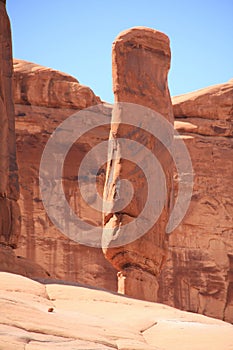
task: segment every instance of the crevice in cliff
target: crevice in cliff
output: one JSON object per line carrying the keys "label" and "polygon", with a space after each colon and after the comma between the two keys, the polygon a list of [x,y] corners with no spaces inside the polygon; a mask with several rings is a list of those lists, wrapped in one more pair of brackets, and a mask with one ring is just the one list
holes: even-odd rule
{"label": "crevice in cliff", "polygon": [[116,137],[112,132],[112,139],[108,140],[110,141],[110,147],[108,157],[108,162],[110,159],[109,172],[106,177],[106,182],[105,186],[106,190],[106,198],[108,197],[110,184],[113,182],[115,166],[116,158],[116,154],[119,147],[118,144]]}
{"label": "crevice in cliff", "polygon": [[120,211],[122,212],[117,212],[116,215],[119,214],[117,215],[122,215],[123,216],[124,215],[130,217],[134,219],[135,218],[136,218],[138,217],[133,214],[128,212]]}
{"label": "crevice in cliff", "polygon": [[149,269],[147,269],[141,266],[140,264],[132,263],[128,262],[130,263],[124,263],[126,264],[122,265],[122,270],[132,269],[137,270],[138,270],[149,273],[150,274],[153,276],[155,276],[155,274]]}
{"label": "crevice in cliff", "polygon": [[233,283],[229,282],[231,283],[228,282],[227,287],[226,298],[223,310],[222,318],[224,321],[228,321],[226,319],[226,312],[227,308],[230,303],[230,292],[231,286],[233,289]]}
{"label": "crevice in cliff", "polygon": [[114,213],[109,213],[104,216],[104,220],[103,224],[105,225],[110,222],[111,218],[112,219],[114,215]]}
{"label": "crevice in cliff", "polygon": [[118,227],[122,222],[122,220],[123,216],[127,216],[133,219],[137,217],[136,216],[130,213],[122,212],[116,212],[114,213],[110,213],[106,214],[106,216],[104,218],[104,225],[105,225],[110,222],[113,217],[116,217],[116,221],[118,222],[118,226],[113,228],[118,228]]}
{"label": "crevice in cliff", "polygon": [[232,139],[232,135],[221,136],[215,135],[208,135],[203,133],[192,131],[194,132],[189,131],[189,132],[182,131],[178,131],[178,132],[182,138],[182,136],[188,136],[193,137],[193,135],[197,135],[198,136],[207,138],[209,140],[225,140]]}
{"label": "crevice in cliff", "polygon": [[158,56],[158,57],[165,56],[163,57],[170,61],[170,54],[169,52],[168,54],[166,50],[163,50],[146,45],[143,43],[139,43],[139,42],[135,40],[136,41],[129,41],[124,44],[124,45],[126,48],[128,47],[132,49],[138,49],[142,50],[142,49]]}
{"label": "crevice in cliff", "polygon": [[227,284],[226,299],[223,311],[222,319],[227,322],[229,322],[233,323],[233,318],[231,319],[230,320],[226,314],[227,310],[227,309],[229,306],[233,308],[233,255],[229,254],[228,253],[229,263],[229,268],[227,276]]}
{"label": "crevice in cliff", "polygon": [[[193,115],[194,116],[178,115],[174,115],[175,120],[175,122],[177,118],[178,120],[182,119],[186,119],[185,120],[189,119],[193,119],[202,121],[204,121],[202,120],[211,122],[218,121],[223,121],[220,119],[213,119],[206,117],[201,117]],[[229,119],[224,119],[226,120],[222,120],[225,121],[232,121]]]}
{"label": "crevice in cliff", "polygon": [[[149,259],[144,256],[139,256],[133,252],[132,252],[128,250],[123,250],[125,251],[118,252],[110,258],[112,262],[117,261],[118,263],[119,268],[122,270],[132,269],[137,270],[148,273],[154,277],[156,277],[157,276],[156,271],[156,267],[154,266],[154,262],[150,259]],[[151,267],[147,266],[150,262],[153,267]],[[130,258],[131,262],[129,262],[128,263],[127,254],[129,259]],[[127,262],[124,263],[124,261],[127,261]],[[121,261],[122,259],[122,263],[120,263]]]}

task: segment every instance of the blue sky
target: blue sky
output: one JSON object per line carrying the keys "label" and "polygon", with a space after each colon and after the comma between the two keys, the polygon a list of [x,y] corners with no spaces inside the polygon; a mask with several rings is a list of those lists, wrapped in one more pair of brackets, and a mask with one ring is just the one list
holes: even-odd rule
{"label": "blue sky", "polygon": [[14,57],[23,59],[60,70],[75,76],[81,83],[89,86],[105,101],[112,102],[111,51],[111,46],[114,39],[121,31],[134,26],[146,26],[162,31],[168,35],[171,42],[172,58],[171,69],[169,75],[169,86],[171,95],[178,95],[211,85],[227,81],[233,77],[233,0],[199,0],[193,1],[173,0],[119,0],[115,1],[109,0],[17,0],[8,0],[7,8],[11,21],[13,40],[13,51]]}

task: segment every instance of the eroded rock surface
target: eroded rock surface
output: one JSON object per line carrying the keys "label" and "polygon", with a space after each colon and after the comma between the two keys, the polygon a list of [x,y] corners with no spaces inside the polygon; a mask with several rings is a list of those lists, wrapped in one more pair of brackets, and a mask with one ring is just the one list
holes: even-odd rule
{"label": "eroded rock surface", "polygon": [[[116,105],[113,111],[110,139],[114,142],[113,150],[117,153],[117,160],[110,163],[107,170],[104,199],[111,203],[115,214],[105,210],[104,217],[104,227],[112,230],[112,234],[107,237],[108,243],[104,250],[106,257],[118,271],[118,291],[136,298],[155,301],[157,297],[157,278],[166,255],[165,227],[168,220],[172,183],[172,162],[164,146],[150,134],[144,130],[152,121],[149,115],[145,126],[142,121],[139,128],[121,123],[129,111],[127,106],[121,103],[132,103],[149,108],[159,113],[170,122],[173,123],[172,107],[167,82],[167,76],[170,65],[170,55],[169,40],[166,35],[157,31],[138,26],[121,33],[113,43],[112,57],[113,71],[113,88]],[[121,227],[133,221],[140,214],[147,199],[148,184],[136,161],[125,160],[122,154],[124,148],[117,142],[119,138],[134,140],[146,147],[158,157],[166,174],[167,188],[166,204],[158,221],[147,233],[138,239],[123,245],[112,247],[116,242],[116,236],[121,237],[122,233]],[[117,199],[119,195],[119,179],[128,179],[133,186],[134,195],[129,205],[121,210],[117,210]],[[145,162],[144,168],[150,167],[150,157]],[[168,135],[167,142],[172,142],[172,135]],[[130,232],[126,232],[126,236],[134,234],[133,228]],[[137,157],[145,158],[142,151]],[[134,112],[137,113],[137,107]]]}
{"label": "eroded rock surface", "polygon": [[63,283],[40,283],[14,274],[0,273],[0,349],[5,350],[22,350],[26,349],[31,350],[57,349],[104,350],[116,349],[121,350],[185,350],[189,349],[196,350],[202,350],[206,348],[213,350],[231,350],[233,346],[233,326],[224,322],[203,316],[177,310],[165,305],[136,300],[101,290],[86,288],[80,285],[67,285]]}
{"label": "eroded rock surface", "polygon": [[163,302],[181,309],[200,313],[233,322],[233,202],[232,198],[233,188],[232,180],[233,176],[233,141],[232,137],[233,125],[233,85],[232,81],[173,98],[173,104],[175,119],[175,126],[182,136],[190,152],[195,175],[194,182],[194,190],[189,210],[181,225],[170,235],[169,246],[169,254],[166,265],[161,274],[159,297],[159,301]]}
{"label": "eroded rock surface", "polygon": [[82,109],[92,105],[100,103],[100,100],[89,87],[80,84],[77,79],[67,74],[33,63],[17,59],[14,59],[14,95],[15,103],[20,104],[39,106],[50,107]]}
{"label": "eroded rock surface", "polygon": [[[220,84],[204,88],[193,92],[178,96],[173,97],[172,100],[174,112],[175,117],[180,119],[181,117],[188,118],[196,118],[197,123],[199,118],[204,121],[208,122],[209,120],[216,124],[217,120],[219,123],[224,122],[228,122],[232,121],[233,108],[232,105],[232,87],[233,83],[232,79],[225,83]],[[215,134],[222,136],[229,136],[227,135],[223,135],[215,129]]]}
{"label": "eroded rock surface", "polygon": [[[95,96],[92,90],[79,84],[76,79],[60,72],[31,63],[19,60],[14,60],[14,76],[15,98],[17,150],[21,196],[19,201],[22,217],[22,227],[19,247],[17,250],[17,254],[40,265],[47,271],[51,278],[57,278],[70,281],[77,281],[92,285],[96,285],[114,290],[116,289],[116,272],[104,257],[101,249],[93,248],[77,244],[59,231],[50,221],[43,206],[39,185],[39,170],[42,153],[47,142],[52,133],[63,121],[76,112],[86,107],[99,103],[99,98]],[[78,169],[81,161],[87,152],[97,143],[108,138],[109,128],[100,128],[82,137],[72,148],[67,157],[64,168],[64,175],[63,182],[66,198],[77,215],[95,225],[101,224],[102,220],[101,213],[89,207],[81,197],[77,181]],[[88,189],[89,177],[79,182],[79,186],[83,186]],[[102,173],[100,173],[97,181],[102,189],[104,182]],[[106,107],[106,112],[110,117],[111,111]]]}
{"label": "eroded rock surface", "polygon": [[[22,60],[14,60],[14,90],[18,157],[21,190],[20,205],[22,216],[22,234],[16,256],[10,247],[15,247],[18,241],[20,212],[17,203],[19,193],[15,153],[14,110],[12,99],[12,66],[10,25],[5,9],[5,0],[0,0],[1,33],[0,50],[0,222],[0,258],[1,269],[33,277],[49,277],[81,282],[116,290],[116,273],[113,266],[118,270],[118,291],[135,297],[153,301],[157,299],[158,276],[165,259],[166,245],[164,230],[169,214],[168,204],[171,197],[172,172],[171,161],[164,148],[143,130],[135,130],[131,127],[117,127],[113,124],[111,130],[112,137],[125,137],[134,134],[135,140],[141,142],[156,154],[166,172],[166,179],[168,186],[167,203],[160,220],[147,235],[130,244],[116,248],[111,248],[111,239],[105,255],[112,265],[108,264],[100,250],[79,245],[61,234],[50,222],[45,212],[40,196],[38,174],[40,159],[45,145],[53,130],[64,120],[76,111],[101,102],[91,89],[82,85],[74,78],[66,74]],[[176,120],[175,127],[181,134],[190,152],[195,174],[194,191],[190,208],[183,222],[170,237],[168,258],[160,279],[159,301],[189,311],[201,313],[233,322],[233,224],[232,185],[233,167],[232,160],[233,79],[229,82],[173,98],[173,108]],[[112,328],[106,336],[100,332],[112,322],[112,314],[126,307],[114,300],[114,308],[108,309],[109,301],[97,306],[98,313],[108,311],[107,320],[103,325],[95,313],[94,327],[86,326],[93,321],[93,309],[86,311],[91,299],[96,306],[96,296],[89,296],[79,310],[89,313],[84,326],[80,332],[90,334],[100,325],[100,330],[90,339],[85,336],[81,341],[76,339],[77,326],[74,331],[70,324],[61,323],[68,310],[58,310],[56,321],[58,325],[51,331],[54,322],[48,319],[47,309],[58,306],[47,299],[44,286],[36,284],[32,292],[23,291],[23,303],[20,299],[18,284],[22,286],[25,280],[18,276],[13,289],[7,287],[7,292],[12,292],[11,301],[6,301],[6,290],[3,290],[3,305],[1,333],[2,349],[28,348],[44,348],[44,343],[53,344],[54,348],[74,346],[82,349],[86,347],[129,349],[172,348],[187,349],[190,339],[199,339],[199,343],[193,345],[193,349],[203,349],[203,343],[208,347],[213,340],[212,349],[232,349],[232,329],[212,320],[210,326],[194,315],[186,320],[185,313],[173,312],[182,316],[178,319],[161,320],[157,327],[154,315],[172,309],[157,305],[153,306],[153,316],[128,333],[122,330],[122,319],[127,319],[127,328],[130,319],[119,313],[119,323]],[[173,116],[167,83],[167,75],[170,64],[169,40],[163,33],[143,28],[136,28],[120,34],[113,45],[113,76],[115,101],[139,104],[161,113],[168,121],[173,122]],[[101,224],[101,214],[87,207],[82,199],[76,185],[76,171],[86,152],[98,142],[108,139],[109,128],[100,128],[82,139],[72,149],[67,161],[64,177],[64,186],[68,202],[82,218],[95,224]],[[128,223],[138,215],[144,203],[147,189],[142,174],[139,169],[129,162],[123,161],[119,164],[113,163],[106,173],[114,175],[106,192],[106,199],[113,200],[118,177],[133,180],[135,193],[131,206],[113,216],[105,212],[105,226],[115,229],[119,222]],[[46,291],[52,299],[59,299],[69,287],[49,286]],[[121,121],[123,111],[116,108],[113,113],[113,121]],[[99,187],[101,192],[105,178],[105,170],[98,177]],[[42,317],[49,325],[45,332],[41,327]],[[143,306],[137,314],[140,320],[145,310]],[[28,318],[34,323],[32,329],[28,325]],[[16,314],[17,323],[9,321]],[[3,278],[1,285],[7,286],[7,280]],[[81,184],[88,189],[88,180]],[[76,287],[70,294],[77,296]],[[130,301],[131,304],[143,305],[136,301]],[[111,108],[106,112],[110,120]],[[178,332],[182,332],[182,337],[177,339]],[[166,344],[168,331],[171,336]],[[146,303],[146,309],[152,306]],[[70,307],[73,311],[74,301]],[[32,317],[36,307],[36,315]]]}

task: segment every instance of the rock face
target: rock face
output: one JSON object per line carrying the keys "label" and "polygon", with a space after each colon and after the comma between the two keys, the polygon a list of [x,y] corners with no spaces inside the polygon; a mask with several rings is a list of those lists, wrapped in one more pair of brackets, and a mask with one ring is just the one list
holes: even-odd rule
{"label": "rock face", "polygon": [[233,84],[232,80],[227,83],[218,85],[173,98],[173,104],[175,119],[175,125],[185,141],[191,155],[195,176],[193,196],[189,210],[181,225],[171,234],[169,242],[169,253],[166,265],[161,274],[159,296],[159,301],[163,302],[181,309],[199,313],[233,322],[233,202],[232,198],[233,188],[233,158],[232,154],[233,142]]}
{"label": "rock face", "polygon": [[20,209],[18,203],[19,195],[18,172],[16,156],[15,121],[14,101],[13,99],[12,84],[13,66],[12,61],[11,38],[11,32],[9,20],[5,8],[5,1],[0,1],[0,66],[0,271],[12,272],[31,277],[36,275],[39,277],[49,277],[41,267],[34,263],[30,262],[26,259],[20,258],[17,256],[12,248],[16,248],[19,239],[21,218]]}
{"label": "rock face", "polygon": [[13,247],[17,245],[18,238],[20,231],[20,214],[17,202],[19,196],[18,177],[16,160],[15,137],[14,114],[14,108],[12,88],[12,61],[11,38],[11,32],[9,20],[5,8],[5,1],[0,1],[0,30],[1,34],[0,41],[0,143],[0,224],[0,244],[7,245]]}
{"label": "rock face", "polygon": [[[112,231],[112,235],[108,237],[108,243],[104,250],[106,257],[118,271],[118,291],[136,298],[155,301],[157,297],[157,278],[160,271],[166,254],[165,227],[168,220],[169,210],[169,203],[171,199],[172,177],[173,169],[171,160],[164,146],[150,134],[143,129],[151,123],[149,116],[145,125],[135,126],[125,125],[131,121],[124,119],[128,112],[127,106],[121,103],[132,103],[149,108],[163,115],[169,122],[173,123],[172,107],[167,82],[167,76],[170,65],[170,55],[169,40],[167,36],[160,32],[142,27],[138,27],[123,32],[118,36],[113,44],[112,56],[113,60],[113,87],[115,102],[120,104],[115,107],[113,111],[112,124],[109,138],[115,142],[113,148],[118,157],[118,161],[113,161],[108,165],[104,195],[106,200],[112,204],[111,211],[105,211],[104,218],[104,226]],[[148,184],[139,166],[132,161],[126,160],[122,154],[124,148],[117,142],[119,138],[130,139],[138,142],[147,148],[158,157],[166,174],[167,188],[166,204],[158,221],[144,236],[130,243],[119,246],[114,246],[116,242],[116,235],[121,238],[123,226],[133,221],[140,214],[147,199]],[[134,195],[130,204],[121,210],[117,209],[117,199],[119,195],[119,179],[128,179],[134,187]],[[145,169],[150,166],[149,161],[145,161]],[[169,135],[171,143],[172,135]],[[126,236],[132,232],[126,232]],[[141,158],[145,156],[140,154]]]}
{"label": "rock face", "polygon": [[53,349],[108,350],[114,349],[121,350],[185,350],[189,349],[196,350],[202,350],[208,348],[212,350],[231,350],[233,346],[232,334],[233,326],[222,321],[209,318],[204,316],[177,310],[165,305],[130,299],[116,294],[77,285],[71,285],[52,283],[42,283],[20,276],[0,272],[0,306],[1,310],[0,317],[0,349],[5,350],[35,350]]}
{"label": "rock face", "polygon": [[37,277],[38,278],[48,278],[49,274],[38,264],[28,259],[21,256],[17,256],[12,248],[8,246],[3,245],[0,249],[0,271],[2,271],[17,274],[31,278]]}
{"label": "rock face", "polygon": [[[105,259],[102,250],[79,245],[60,233],[49,220],[42,204],[39,187],[39,164],[46,142],[56,127],[74,112],[101,102],[91,89],[82,85],[74,78],[66,74],[22,60],[14,60],[14,109],[12,87],[12,62],[10,26],[4,0],[0,0],[0,195],[0,269],[6,271],[33,277],[62,279],[117,290],[116,268],[118,272],[118,291],[137,298],[152,301],[157,300],[158,278],[159,282],[158,300],[178,308],[219,318],[233,323],[233,215],[232,186],[233,164],[232,152],[233,144],[233,81],[173,98],[173,109],[176,120],[175,127],[180,133],[190,152],[195,175],[194,190],[189,210],[183,222],[170,236],[168,252],[165,230],[169,215],[169,204],[172,200],[173,165],[165,147],[149,134],[142,123],[139,128],[121,124],[127,112],[122,103],[131,103],[150,108],[162,114],[165,119],[173,124],[173,114],[167,82],[167,75],[170,65],[169,39],[163,34],[146,28],[135,28],[120,34],[113,45],[113,84],[116,107],[113,111],[111,130],[107,127],[101,127],[82,137],[71,149],[64,170],[64,190],[69,204],[80,217],[97,225],[102,223],[102,215],[85,204],[76,185],[77,170],[86,153],[99,142],[111,139],[130,138],[141,143],[157,156],[165,173],[167,188],[166,204],[158,221],[144,236],[124,245],[113,247],[116,240],[114,235],[108,237],[108,246],[104,249]],[[190,337],[199,338],[201,330],[206,330],[201,343],[194,344],[193,349],[203,349],[204,341],[208,345],[213,340],[212,349],[231,349],[232,345],[232,327],[194,315],[190,316],[173,310],[171,323],[171,308],[131,300],[130,305],[140,306],[136,314],[140,322],[127,318],[127,328],[129,322],[135,322],[130,330],[125,332],[126,325],[122,325],[121,307],[131,315],[132,311],[120,297],[105,294],[107,302],[100,301],[96,304],[96,291],[89,291],[77,307],[78,313],[83,312],[85,321],[81,329],[82,341],[77,340],[77,330],[62,316],[74,308],[74,299],[69,306],[65,293],[80,299],[83,295],[83,289],[77,295],[77,287],[47,286],[15,276],[13,280],[6,274],[0,282],[3,305],[0,347],[4,349],[26,348],[44,348],[44,343],[53,343],[54,347],[69,348],[69,344],[78,348],[90,347],[128,349],[174,348],[187,349]],[[138,166],[123,157],[122,148],[115,142],[119,160],[108,164],[104,195],[114,209],[119,188],[119,178],[131,180],[134,188],[134,196],[130,205],[114,213],[105,210],[104,226],[121,236],[121,226],[133,221],[139,214],[147,199],[148,186],[142,172]],[[105,173],[104,168],[97,176],[99,193],[103,192]],[[104,335],[101,330],[112,324],[112,313],[119,313],[119,319]],[[19,166],[20,198],[19,193],[14,118],[16,113],[17,154]],[[59,309],[55,313],[55,323],[48,318],[47,310],[55,308]],[[13,250],[18,243],[22,216],[22,229],[16,256]],[[158,316],[158,312],[168,314],[169,322]],[[112,110],[105,106],[105,112],[110,121]],[[170,344],[165,343],[167,331],[172,335]],[[83,335],[86,328],[89,335],[98,330],[91,338]],[[97,310],[86,308],[90,300]],[[6,291],[11,293],[11,301],[5,299]],[[88,190],[88,179],[80,184]],[[145,308],[151,310],[142,321]],[[177,334],[182,328],[182,339],[177,339]],[[184,328],[188,339],[188,343],[184,343]],[[218,343],[220,333],[225,342]],[[41,329],[41,318],[47,326]],[[97,292],[98,296],[102,301],[103,292]],[[28,327],[28,317],[34,326]],[[195,326],[190,332],[190,322]],[[111,301],[112,307],[107,307]]]}
{"label": "rock face", "polygon": [[[232,90],[233,80],[228,81],[230,82],[209,87],[190,93],[179,96],[173,97],[172,101],[173,105],[174,114],[176,118],[200,118],[202,121],[207,123],[209,118],[214,124],[218,123],[220,128],[220,124],[229,123],[232,121]],[[226,134],[217,129],[213,130],[212,134],[209,130],[209,135],[232,136],[232,130],[230,128],[231,124],[227,124],[226,127],[231,133]]]}
{"label": "rock face", "polygon": [[[90,88],[80,85],[76,79],[63,73],[31,63],[19,60],[14,60],[14,82],[16,121],[17,153],[19,168],[20,194],[20,204],[22,219],[22,226],[20,240],[17,255],[27,258],[43,267],[51,278],[55,278],[108,288],[116,291],[116,272],[104,257],[101,249],[87,247],[76,243],[65,236],[51,223],[45,211],[41,198],[39,183],[39,169],[42,153],[47,142],[52,133],[59,124],[74,113],[86,107],[98,104],[100,100],[94,94]],[[80,162],[88,151],[100,140],[108,139],[109,128],[99,128],[97,132],[87,134],[74,145],[69,153],[65,164],[63,181],[66,197],[75,212],[85,220],[91,220],[95,224],[101,223],[102,218],[100,213],[88,207],[82,199],[77,183],[77,173]],[[100,187],[103,187],[102,173],[99,178]],[[106,107],[106,114],[112,112]],[[86,186],[85,182],[81,185]]]}
{"label": "rock face", "polygon": [[73,77],[61,72],[26,61],[14,59],[14,95],[15,103],[19,104],[59,108],[67,108],[82,109],[95,104],[100,103],[100,99],[96,96],[90,88],[79,84],[78,80]]}

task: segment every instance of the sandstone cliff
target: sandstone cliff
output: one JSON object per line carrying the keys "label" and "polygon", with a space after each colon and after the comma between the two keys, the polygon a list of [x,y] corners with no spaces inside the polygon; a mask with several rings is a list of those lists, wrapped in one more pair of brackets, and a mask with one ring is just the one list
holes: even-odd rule
{"label": "sandstone cliff", "polygon": [[232,180],[233,176],[233,158],[232,154],[233,142],[233,84],[232,80],[227,83],[221,84],[177,97],[172,98],[175,120],[175,126],[182,136],[190,152],[195,175],[194,190],[190,207],[186,217],[176,231],[170,235],[169,246],[169,256],[161,277],[160,283],[159,300],[175,307],[223,319],[233,323],[233,202],[232,198],[233,188]]}
{"label": "sandstone cliff", "polygon": [[[104,214],[104,224],[106,229],[110,229],[111,233],[106,238],[108,242],[104,248],[105,256],[118,270],[118,291],[136,298],[156,301],[157,295],[157,281],[166,253],[166,240],[165,229],[168,221],[171,196],[173,169],[172,161],[164,145],[150,133],[155,128],[160,127],[153,118],[153,111],[158,112],[169,122],[173,123],[172,107],[167,82],[167,76],[170,65],[170,55],[169,40],[166,35],[157,31],[142,27],[137,27],[121,33],[114,42],[112,55],[113,63],[113,88],[116,105],[113,110],[110,140],[113,144],[110,152],[118,157],[108,164],[105,188],[105,199],[112,204],[111,211],[106,210]],[[163,186],[158,169],[154,170],[152,167],[154,155],[158,158],[162,166],[166,179],[167,188],[166,199],[159,220],[153,223],[143,236],[143,230],[148,220],[145,212],[139,219],[144,206],[148,206],[148,212],[153,216],[153,212],[162,200],[160,197]],[[118,198],[124,195],[128,190],[122,190],[119,179],[129,180],[133,186],[134,195],[131,202],[125,207],[118,209]],[[125,145],[119,139],[129,139],[135,141],[132,147]],[[135,156],[131,159],[127,159],[124,152],[132,149]],[[168,133],[166,137],[166,142],[171,144],[173,135]],[[152,194],[153,189],[155,198],[150,202],[148,192]],[[140,144],[141,148],[135,152],[136,145]],[[129,241],[127,240],[130,236],[134,237]],[[166,132],[161,127],[161,133]]]}
{"label": "sandstone cliff", "polygon": [[[45,146],[53,131],[67,118],[76,112],[86,107],[98,104],[100,100],[90,88],[82,86],[75,78],[60,72],[32,63],[20,60],[14,60],[14,83],[16,122],[17,158],[18,156],[20,189],[21,193],[19,202],[22,216],[22,226],[20,240],[17,254],[39,264],[47,271],[51,278],[57,278],[65,280],[95,285],[116,290],[116,273],[112,266],[105,260],[101,249],[93,248],[80,245],[63,235],[50,221],[47,215],[42,202],[39,185],[39,168],[42,154]],[[77,170],[81,161],[86,153],[98,142],[108,138],[109,128],[100,128],[86,135],[73,146],[67,157],[63,181],[67,200],[77,214],[85,220],[90,220],[95,224],[101,224],[101,214],[86,205],[81,196],[77,182]],[[99,179],[100,187],[103,182],[101,173]],[[112,114],[106,107],[106,113]],[[86,186],[85,182],[79,185]]]}
{"label": "sandstone cliff", "polygon": [[20,214],[17,202],[19,196],[18,175],[17,170],[15,142],[14,110],[14,106],[12,88],[12,59],[11,36],[11,32],[9,20],[5,8],[5,1],[0,1],[0,30],[1,34],[0,41],[0,143],[0,224],[0,244],[8,245],[14,247],[17,245],[18,238],[20,230]]}
{"label": "sandstone cliff", "polygon": [[18,204],[19,194],[18,171],[16,159],[15,121],[14,98],[13,100],[12,82],[13,70],[12,59],[11,36],[11,32],[9,20],[5,8],[5,1],[0,1],[0,90],[0,271],[12,272],[32,277],[32,276],[45,277],[47,276],[46,272],[37,264],[27,260],[28,259],[17,257],[12,248],[16,248],[19,239],[20,231],[21,216],[20,209]]}
{"label": "sandstone cliff", "polygon": [[45,67],[26,61],[14,59],[14,99],[16,104],[50,107],[51,108],[67,108],[82,109],[95,104],[100,103],[100,99],[96,96],[90,88],[79,84],[77,79],[67,74]]}
{"label": "sandstone cliff", "polygon": [[[75,78],[58,71],[20,60],[14,62],[14,91],[20,190],[20,207],[22,219],[22,232],[16,256],[10,247],[16,247],[19,234],[20,212],[17,203],[19,197],[18,176],[15,154],[14,109],[12,98],[12,66],[10,25],[5,9],[5,1],[0,0],[1,35],[0,48],[0,140],[0,238],[1,250],[0,261],[1,269],[31,276],[44,276],[89,284],[116,290],[116,271],[112,265],[119,271],[119,291],[142,299],[155,300],[157,296],[157,279],[166,255],[166,237],[164,229],[169,213],[167,204],[157,225],[144,237],[123,247],[111,248],[111,241],[105,252],[110,265],[100,250],[79,245],[61,234],[50,222],[45,212],[40,196],[38,174],[41,156],[45,145],[53,130],[65,119],[76,111],[101,102],[89,87],[82,86]],[[233,84],[232,80],[226,83],[174,98],[172,102],[175,119],[175,127],[180,133],[190,152],[195,174],[194,190],[189,210],[181,225],[170,235],[168,257],[160,278],[159,301],[186,310],[212,316],[233,322],[233,270],[232,177],[233,173],[232,154]],[[156,110],[172,122],[173,118],[167,82],[167,74],[170,63],[169,39],[161,33],[144,29],[138,29],[121,34],[114,43],[113,58],[114,93],[116,102],[136,103]],[[110,129],[104,127],[94,131],[91,135],[86,135],[74,145],[68,157],[64,177],[64,186],[67,199],[72,207],[83,219],[99,225],[102,219],[101,214],[87,207],[82,200],[76,184],[76,170],[84,156],[97,142],[108,140]],[[106,172],[115,174],[107,193],[108,198],[112,201],[119,174],[133,180],[136,193],[132,206],[114,216],[106,211],[105,225],[114,229],[119,220],[126,222],[137,216],[144,203],[146,186],[139,168],[134,174],[135,167],[129,162],[111,165]],[[167,203],[171,198],[172,176],[171,161],[162,146],[154,143],[145,131],[138,133],[130,128],[115,128],[112,124],[111,135],[122,137],[133,134],[152,150],[158,148],[160,159],[167,170],[166,178],[168,184]],[[98,175],[100,193],[103,189],[105,170]],[[114,120],[122,121],[123,115],[116,108],[113,113]],[[111,108],[106,107],[106,114],[111,118]]]}

